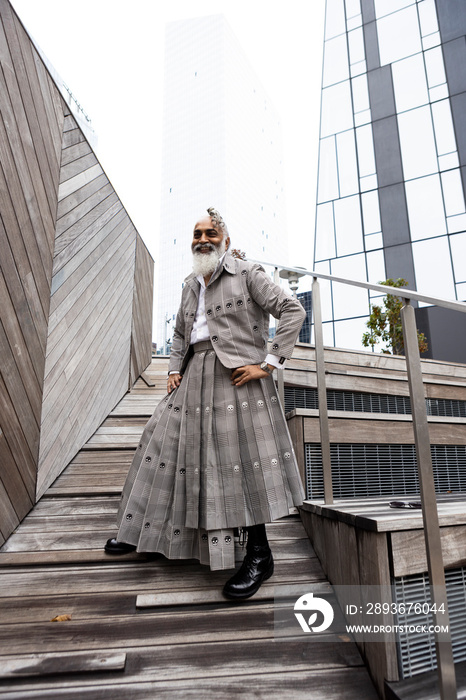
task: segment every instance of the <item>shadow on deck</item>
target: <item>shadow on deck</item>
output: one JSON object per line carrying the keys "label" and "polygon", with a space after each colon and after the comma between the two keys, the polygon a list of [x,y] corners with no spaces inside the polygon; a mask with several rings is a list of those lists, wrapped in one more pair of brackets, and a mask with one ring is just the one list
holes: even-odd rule
{"label": "shadow on deck", "polygon": [[[141,378],[0,550],[0,673],[2,698],[112,698],[214,698],[218,700],[235,697],[268,698],[371,700],[377,696],[355,644],[344,634],[297,636],[274,639],[274,585],[289,584],[324,592],[330,589],[298,516],[291,516],[267,527],[276,563],[275,574],[250,601],[239,604],[223,600],[220,591],[230,572],[214,572],[192,561],[178,562],[133,553],[114,559],[103,552],[104,541],[115,533],[115,518],[120,492],[143,427],[165,389],[166,368],[163,360],[155,360],[146,373],[155,385],[150,388]],[[57,615],[68,615],[69,621],[51,622]]]}

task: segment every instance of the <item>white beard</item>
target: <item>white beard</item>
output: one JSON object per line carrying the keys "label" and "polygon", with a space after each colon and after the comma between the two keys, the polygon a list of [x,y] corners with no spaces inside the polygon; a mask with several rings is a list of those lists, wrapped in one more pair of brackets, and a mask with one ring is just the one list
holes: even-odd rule
{"label": "white beard", "polygon": [[[218,264],[219,260],[225,252],[226,247],[225,244],[225,240],[222,240],[218,247],[217,247],[212,244],[208,244],[202,247],[208,247],[211,249],[209,253],[201,253],[193,250],[193,272],[198,276],[200,275],[204,277],[212,274],[215,270]],[[198,244],[194,247],[196,248],[201,244]]]}

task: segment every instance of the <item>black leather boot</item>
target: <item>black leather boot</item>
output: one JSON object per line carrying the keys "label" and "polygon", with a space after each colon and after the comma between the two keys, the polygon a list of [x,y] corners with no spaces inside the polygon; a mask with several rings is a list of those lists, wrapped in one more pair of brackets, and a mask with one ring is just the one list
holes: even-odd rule
{"label": "black leather boot", "polygon": [[267,580],[272,576],[274,569],[274,564],[272,554],[268,542],[266,534],[265,525],[261,524],[247,528],[248,535],[246,555],[240,569],[229,580],[225,585],[223,591],[224,596],[230,599],[245,599],[254,595],[260,587],[263,581]]}
{"label": "black leather boot", "polygon": [[106,553],[114,555],[124,554],[135,551],[136,547],[133,545],[118,541],[116,538],[110,538],[106,543],[104,548]]}

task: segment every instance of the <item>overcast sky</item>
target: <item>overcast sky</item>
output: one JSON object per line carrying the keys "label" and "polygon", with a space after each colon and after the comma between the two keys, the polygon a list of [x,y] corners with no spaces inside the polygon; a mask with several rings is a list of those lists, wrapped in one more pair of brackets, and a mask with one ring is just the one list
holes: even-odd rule
{"label": "overcast sky", "polygon": [[98,138],[97,156],[153,256],[157,258],[157,240],[160,212],[159,206],[161,158],[164,36],[166,23],[180,19],[220,13],[225,15],[282,120],[290,250],[290,264],[312,268],[312,245],[314,222],[324,14],[324,0],[131,0],[11,0],[25,26],[91,119]]}

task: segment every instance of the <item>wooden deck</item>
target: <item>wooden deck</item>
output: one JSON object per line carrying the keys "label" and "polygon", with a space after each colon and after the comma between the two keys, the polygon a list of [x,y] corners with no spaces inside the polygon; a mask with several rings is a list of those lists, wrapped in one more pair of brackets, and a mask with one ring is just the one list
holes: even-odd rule
{"label": "wooden deck", "polygon": [[[355,644],[344,634],[305,636],[297,632],[288,637],[274,640],[274,586],[287,583],[303,590],[329,591],[324,574],[298,517],[294,516],[267,526],[276,562],[276,573],[248,603],[228,603],[219,593],[230,572],[213,572],[195,562],[177,562],[133,553],[117,558],[104,554],[103,542],[115,533],[115,516],[121,488],[142,428],[165,388],[166,367],[163,360],[155,360],[146,374],[155,383],[152,388],[140,379],[55,483],[0,550],[0,698],[118,699],[159,698],[267,698],[371,700],[377,697]],[[70,616],[68,620],[51,622],[58,615]]]}

